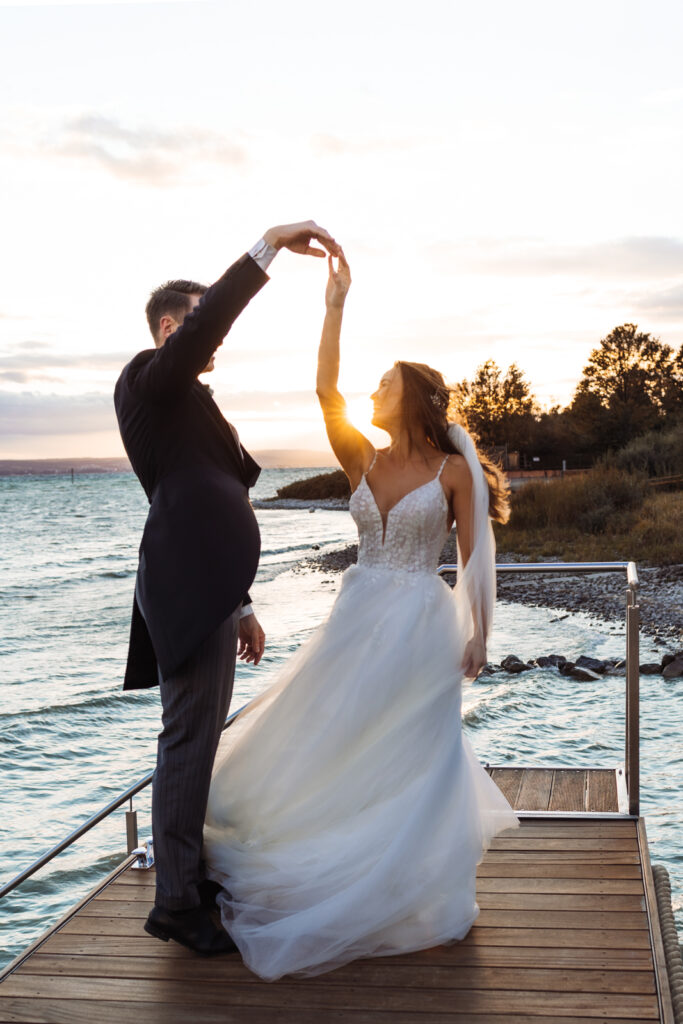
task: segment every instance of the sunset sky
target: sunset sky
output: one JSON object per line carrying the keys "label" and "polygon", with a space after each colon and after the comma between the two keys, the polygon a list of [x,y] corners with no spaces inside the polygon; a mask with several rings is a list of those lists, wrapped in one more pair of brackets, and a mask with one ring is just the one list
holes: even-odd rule
{"label": "sunset sky", "polygon": [[[0,459],[120,455],[111,395],[118,372],[136,351],[150,346],[143,310],[149,291],[166,278],[189,277],[210,282],[273,224],[313,217],[343,242],[354,278],[344,323],[342,386],[362,427],[377,379],[397,357],[431,362],[453,381],[468,377],[485,358],[521,365],[541,403],[568,402],[590,350],[617,324],[633,321],[675,347],[683,342],[683,5],[673,0],[476,0],[395,0],[108,3],[4,3],[0,2],[0,184],[2,292],[0,296]],[[221,407],[250,448],[326,448],[313,388],[326,273],[325,263],[281,253],[272,266],[271,281],[239,320],[219,354],[212,383]]]}

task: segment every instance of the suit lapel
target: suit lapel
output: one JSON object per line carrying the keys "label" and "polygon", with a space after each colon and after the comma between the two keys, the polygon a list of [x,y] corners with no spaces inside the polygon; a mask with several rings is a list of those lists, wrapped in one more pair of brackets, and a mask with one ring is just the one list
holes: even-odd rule
{"label": "suit lapel", "polygon": [[243,447],[240,442],[237,430],[223,415],[214,400],[208,386],[197,382],[193,391],[205,412],[209,414],[220,432],[236,464],[237,469],[245,484],[249,487],[253,486],[260,474],[260,468]]}

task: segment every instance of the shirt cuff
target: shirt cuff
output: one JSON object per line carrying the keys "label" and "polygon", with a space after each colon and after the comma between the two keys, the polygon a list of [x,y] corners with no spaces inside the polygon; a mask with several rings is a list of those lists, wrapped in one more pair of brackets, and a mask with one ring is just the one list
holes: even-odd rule
{"label": "shirt cuff", "polygon": [[248,615],[253,614],[253,608],[252,604],[248,604],[242,606],[240,610],[240,619]]}
{"label": "shirt cuff", "polygon": [[249,250],[248,254],[265,273],[277,254],[277,250],[262,238]]}

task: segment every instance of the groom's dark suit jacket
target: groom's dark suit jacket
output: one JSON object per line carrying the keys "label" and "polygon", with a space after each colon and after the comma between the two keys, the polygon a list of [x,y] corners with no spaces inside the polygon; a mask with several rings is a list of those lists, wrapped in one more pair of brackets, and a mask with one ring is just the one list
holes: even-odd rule
{"label": "groom's dark suit jacket", "polygon": [[171,675],[193,652],[245,599],[257,568],[260,551],[259,530],[248,497],[248,488],[255,483],[261,469],[238,442],[235,430],[222,415],[207,388],[196,379],[242,310],[269,278],[247,254],[226,271],[161,348],[141,351],[125,366],[116,384],[114,402],[124,446],[151,505],[142,537],[137,583],[144,619],[135,597],[124,689],[147,687],[158,684],[158,666],[164,679]]}

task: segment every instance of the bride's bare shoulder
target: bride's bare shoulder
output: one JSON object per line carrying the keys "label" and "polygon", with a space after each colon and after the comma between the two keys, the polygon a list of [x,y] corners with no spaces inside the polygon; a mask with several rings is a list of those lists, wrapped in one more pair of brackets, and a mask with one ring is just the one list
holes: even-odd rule
{"label": "bride's bare shoulder", "polygon": [[447,460],[442,471],[442,480],[445,486],[451,491],[455,491],[471,483],[471,475],[469,467],[465,458],[459,453],[448,454]]}

